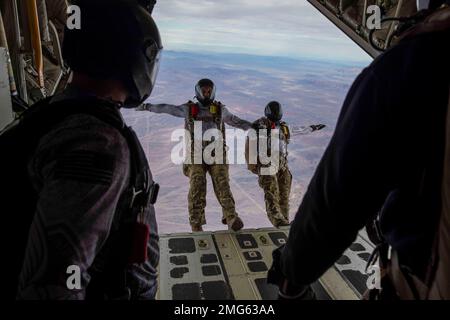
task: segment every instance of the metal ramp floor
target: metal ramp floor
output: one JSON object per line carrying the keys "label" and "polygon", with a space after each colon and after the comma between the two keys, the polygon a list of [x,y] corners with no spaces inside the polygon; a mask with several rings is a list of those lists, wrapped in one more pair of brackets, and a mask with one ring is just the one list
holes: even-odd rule
{"label": "metal ramp floor", "polygon": [[[283,227],[279,229],[271,228],[243,230],[237,233],[226,231],[173,234],[161,235],[160,240],[161,259],[160,259],[158,299],[171,300],[272,300],[277,298],[277,287],[266,283],[266,274],[272,263],[272,251],[287,241],[289,227]],[[366,262],[373,248],[362,232],[353,244],[336,263],[334,267],[330,268],[313,287],[318,299],[325,300],[335,299],[342,300],[351,300],[360,299],[366,288],[367,277],[364,273]]]}

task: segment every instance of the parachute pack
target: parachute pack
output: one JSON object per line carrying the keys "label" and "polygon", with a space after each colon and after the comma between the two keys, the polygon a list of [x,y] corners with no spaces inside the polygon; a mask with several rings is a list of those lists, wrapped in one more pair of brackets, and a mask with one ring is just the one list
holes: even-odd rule
{"label": "parachute pack", "polygon": [[[267,130],[267,152],[269,156],[271,152],[271,131],[277,128],[276,124],[268,119],[264,117],[254,122],[254,127],[256,130],[256,141],[255,141],[247,135],[246,139],[245,150],[245,157],[247,165],[248,170],[255,174],[259,174],[259,169],[261,165],[259,158],[259,130]],[[290,133],[289,126],[284,122],[279,122],[280,137],[288,143],[289,143],[290,137]],[[256,151],[256,160],[255,157],[250,154]],[[254,144],[257,148],[253,148]]]}

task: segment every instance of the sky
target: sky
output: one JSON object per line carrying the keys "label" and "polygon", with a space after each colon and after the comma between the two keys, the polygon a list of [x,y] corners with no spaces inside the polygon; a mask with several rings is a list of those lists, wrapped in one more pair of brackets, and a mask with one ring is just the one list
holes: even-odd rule
{"label": "sky", "polygon": [[311,58],[330,61],[334,60],[362,62],[369,62],[371,58],[305,0],[158,0],[153,15],[160,29],[165,50],[196,52],[238,53],[297,58]]}

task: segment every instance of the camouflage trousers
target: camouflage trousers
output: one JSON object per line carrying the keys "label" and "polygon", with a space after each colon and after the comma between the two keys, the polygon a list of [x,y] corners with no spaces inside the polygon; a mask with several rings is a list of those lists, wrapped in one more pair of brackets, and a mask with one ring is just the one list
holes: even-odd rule
{"label": "camouflage trousers", "polygon": [[258,181],[260,186],[264,191],[265,204],[268,217],[272,224],[276,227],[281,223],[289,223],[289,197],[291,189],[292,179],[292,175],[287,166],[281,167],[275,175],[259,175]]}
{"label": "camouflage trousers", "polygon": [[200,226],[206,224],[205,212],[207,187],[206,174],[207,172],[211,177],[215,194],[222,208],[222,220],[230,220],[237,216],[235,208],[235,202],[229,184],[229,174],[228,172],[229,166],[225,164],[214,164],[212,165],[200,164],[183,165],[183,172],[190,180],[190,186],[188,196],[189,221],[192,226]]}

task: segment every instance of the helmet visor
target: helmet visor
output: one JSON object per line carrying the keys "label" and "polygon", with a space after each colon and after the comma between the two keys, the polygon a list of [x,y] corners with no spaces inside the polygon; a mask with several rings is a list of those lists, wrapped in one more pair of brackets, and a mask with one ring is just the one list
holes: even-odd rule
{"label": "helmet visor", "polygon": [[212,81],[208,79],[201,79],[197,84],[195,88],[196,97],[199,101],[203,103],[206,102],[210,102],[214,100],[215,98],[216,91],[216,87]]}

